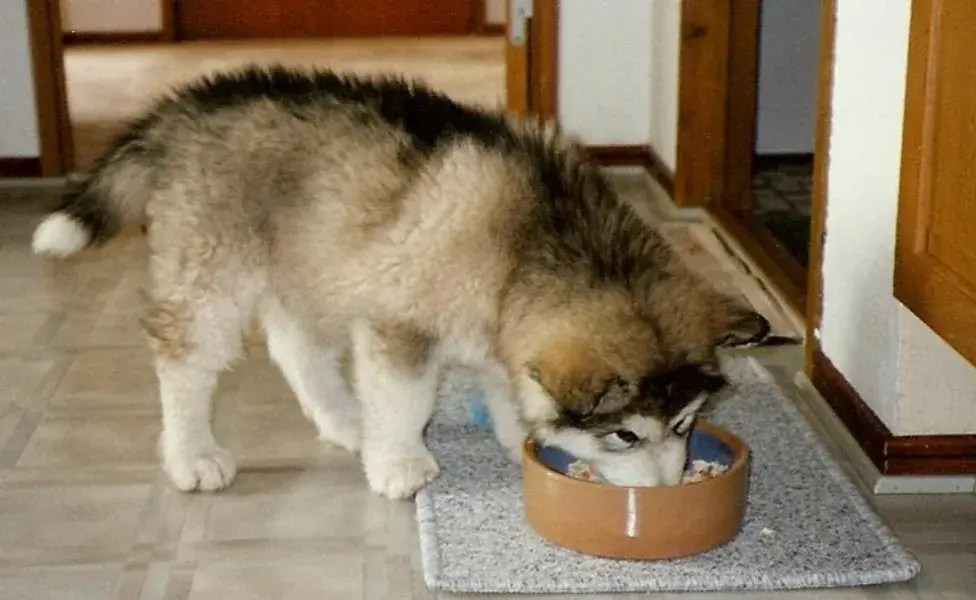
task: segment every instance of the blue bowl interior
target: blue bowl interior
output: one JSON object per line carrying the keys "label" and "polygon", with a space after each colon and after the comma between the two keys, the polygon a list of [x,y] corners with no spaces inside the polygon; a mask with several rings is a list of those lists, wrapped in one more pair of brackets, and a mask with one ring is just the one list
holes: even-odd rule
{"label": "blue bowl interior", "polygon": [[[686,470],[690,468],[692,461],[697,460],[703,460],[721,464],[730,468],[734,459],[732,450],[727,444],[703,431],[695,428],[689,437],[689,449]],[[536,455],[540,462],[548,468],[564,475],[569,475],[570,465],[578,461],[575,457],[559,448],[538,443],[535,447]]]}

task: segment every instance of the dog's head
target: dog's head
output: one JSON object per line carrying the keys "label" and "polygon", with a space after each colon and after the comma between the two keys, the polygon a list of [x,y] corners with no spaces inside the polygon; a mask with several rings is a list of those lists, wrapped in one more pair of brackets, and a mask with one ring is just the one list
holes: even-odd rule
{"label": "dog's head", "polygon": [[[660,327],[645,313],[608,293],[596,299],[571,301],[532,319],[531,338],[522,338],[520,347],[525,350],[515,366],[521,413],[531,435],[545,444],[556,446],[593,465],[603,477],[613,484],[641,486],[672,485],[680,481],[686,461],[688,436],[704,403],[727,386],[727,378],[719,371],[716,349],[723,345],[750,340],[769,327],[761,316],[736,314],[734,318],[720,320],[731,329],[708,337],[707,348],[697,353],[706,360],[690,361],[686,352],[672,353],[660,336]],[[746,323],[750,332],[742,332]]]}

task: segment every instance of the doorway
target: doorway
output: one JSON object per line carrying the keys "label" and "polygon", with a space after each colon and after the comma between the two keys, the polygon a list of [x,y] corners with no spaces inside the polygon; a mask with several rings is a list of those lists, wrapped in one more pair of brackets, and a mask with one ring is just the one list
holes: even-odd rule
{"label": "doorway", "polygon": [[823,125],[826,120],[825,71],[831,65],[833,2],[789,2],[682,0],[680,52],[678,154],[675,179],[677,204],[702,207],[729,233],[766,276],[789,306],[809,322],[813,314],[808,311],[812,278],[819,276],[819,235],[816,230],[823,199],[818,197]]}
{"label": "doorway", "polygon": [[[169,0],[138,0],[144,10],[98,14],[93,1],[60,0],[31,4],[32,44],[47,49],[34,55],[38,104],[42,114],[51,114],[44,147],[48,165],[43,174],[50,177],[88,168],[117,134],[158,96],[183,82],[211,72],[253,63],[324,68],[367,74],[392,72],[423,80],[458,100],[489,107],[506,106],[514,113],[555,116],[555,62],[557,3],[553,0],[468,0],[448,3],[418,3],[415,12],[405,11],[404,4],[375,0],[350,7],[338,2],[315,3],[315,10],[306,0],[291,0],[297,13],[316,11],[316,22],[292,23],[281,3],[234,4],[225,11],[195,11],[206,3]],[[368,16],[361,4],[377,9]],[[427,14],[444,4],[435,16]]]}

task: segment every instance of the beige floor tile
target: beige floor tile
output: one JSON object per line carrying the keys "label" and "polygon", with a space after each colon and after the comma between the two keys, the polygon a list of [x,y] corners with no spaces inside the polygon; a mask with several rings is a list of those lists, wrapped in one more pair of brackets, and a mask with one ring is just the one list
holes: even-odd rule
{"label": "beige floor tile", "polygon": [[108,410],[92,411],[77,413],[56,413],[41,420],[17,462],[17,468],[71,469],[78,468],[105,468],[155,465],[157,461],[156,446],[161,425],[159,417],[144,411]]}
{"label": "beige floor tile", "polygon": [[118,566],[74,567],[14,569],[0,569],[0,593],[5,600],[105,600],[116,598],[116,589],[121,578],[122,568]]}
{"label": "beige floor tile", "polygon": [[0,315],[0,353],[9,354],[13,353],[35,351],[43,347],[52,336],[59,322],[58,314],[38,313]]}
{"label": "beige floor tile", "polygon": [[31,486],[0,490],[0,567],[14,564],[75,563],[124,560],[131,551],[142,513],[149,498],[150,485],[118,485],[92,486]]}
{"label": "beige floor tile", "polygon": [[58,374],[53,372],[59,364],[57,360],[48,359],[25,360],[21,359],[0,359],[0,414],[13,407],[28,408],[37,408],[46,402],[50,389],[56,382],[52,381]]}
{"label": "beige floor tile", "polygon": [[74,350],[92,347],[92,340],[98,340],[98,346],[107,347],[127,347],[141,349],[146,346],[146,337],[138,315],[126,313],[122,314],[115,313],[68,311],[60,326],[51,338],[48,344],[53,348]]}
{"label": "beige floor tile", "polygon": [[302,413],[296,402],[292,401],[249,410],[235,410],[224,402],[216,412],[214,428],[218,441],[236,456],[241,463],[253,465],[275,465],[299,462],[305,464],[309,461],[315,462],[338,451],[329,445],[319,441],[315,427]]}
{"label": "beige floor tile", "polygon": [[324,556],[308,564],[258,564],[227,566],[207,566],[198,568],[193,578],[189,593],[188,600],[211,600],[215,598],[232,598],[236,600],[306,600],[314,598],[325,600],[349,600],[362,598],[363,576],[363,560],[360,554],[351,553],[338,555]]}
{"label": "beige floor tile", "polygon": [[366,507],[368,494],[357,460],[350,458],[344,468],[340,466],[321,471],[303,471],[242,473],[228,493],[215,496],[210,503],[210,509],[203,535],[203,541],[213,542],[256,539],[275,540],[317,538],[345,538],[351,540],[362,540],[367,525]]}
{"label": "beige floor tile", "polygon": [[64,374],[52,400],[52,405],[74,408],[88,408],[120,406],[135,406],[158,411],[158,385],[152,361],[152,355],[146,346],[120,349],[89,349],[71,356]]}

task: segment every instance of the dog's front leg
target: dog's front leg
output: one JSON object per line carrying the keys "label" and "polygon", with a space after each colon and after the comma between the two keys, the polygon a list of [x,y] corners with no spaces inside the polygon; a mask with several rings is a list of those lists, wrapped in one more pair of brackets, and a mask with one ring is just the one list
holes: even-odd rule
{"label": "dog's front leg", "polygon": [[362,460],[368,482],[374,492],[395,499],[408,499],[438,475],[438,465],[423,441],[424,430],[433,413],[437,388],[437,370],[433,355],[433,340],[411,328],[400,324],[380,324],[361,321],[353,325],[352,332],[355,388],[362,404]]}

